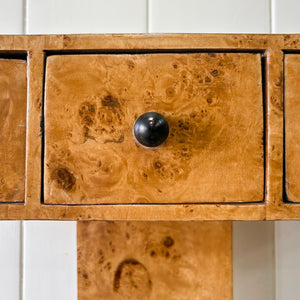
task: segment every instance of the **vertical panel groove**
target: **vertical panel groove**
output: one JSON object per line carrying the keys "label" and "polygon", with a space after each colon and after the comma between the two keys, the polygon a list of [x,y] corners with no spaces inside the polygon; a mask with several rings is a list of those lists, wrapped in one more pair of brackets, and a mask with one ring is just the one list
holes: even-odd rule
{"label": "vertical panel groove", "polygon": [[28,0],[23,0],[23,34],[27,34],[27,21],[28,5]]}
{"label": "vertical panel groove", "polygon": [[278,232],[278,223],[276,220],[274,223],[274,273],[275,291],[274,289],[275,300],[279,300],[278,297],[278,263],[277,259],[278,255],[278,236],[277,238]]}
{"label": "vertical panel groove", "polygon": [[23,291],[24,275],[24,226],[23,221],[20,221],[20,268],[19,287],[20,293],[19,291],[20,299],[21,300],[23,300],[23,295],[24,295]]}
{"label": "vertical panel groove", "polygon": [[269,6],[271,7],[269,9],[270,13],[269,11],[270,17],[269,15],[270,23],[270,33],[275,33],[275,28],[274,24],[275,26],[274,22],[275,18],[274,13],[274,7],[275,3],[274,0],[270,0],[270,2]]}
{"label": "vertical panel groove", "polygon": [[151,4],[151,0],[147,0],[147,33],[150,33],[151,31],[151,7],[150,8]]}

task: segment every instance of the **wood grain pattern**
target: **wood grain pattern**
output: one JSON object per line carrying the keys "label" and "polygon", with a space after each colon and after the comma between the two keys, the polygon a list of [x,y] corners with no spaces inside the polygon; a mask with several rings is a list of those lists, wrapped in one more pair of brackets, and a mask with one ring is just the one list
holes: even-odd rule
{"label": "wood grain pattern", "polygon": [[[47,59],[45,93],[45,203],[89,204],[102,203],[173,203],[202,202],[249,202],[262,201],[264,196],[264,168],[263,113],[261,59],[259,54],[233,53],[198,53],[194,54],[97,55],[80,55],[52,56]],[[132,135],[132,128],[136,118],[147,111],[157,111],[165,116],[170,125],[170,135],[165,144],[154,150],[145,149],[136,144]]]}
{"label": "wood grain pattern", "polygon": [[286,172],[285,183],[286,194],[289,201],[300,202],[300,118],[299,120],[300,112],[300,84],[299,86],[300,78],[300,55],[292,54],[287,54],[285,57],[285,168]]}
{"label": "wood grain pattern", "polygon": [[[0,53],[8,54],[18,52],[23,54],[28,53],[27,61],[28,71],[28,107],[27,124],[26,163],[25,174],[26,178],[25,205],[16,205],[8,202],[0,204],[0,219],[10,220],[21,219],[30,219],[89,220],[255,220],[300,219],[300,203],[283,201],[283,157],[284,153],[283,136],[284,129],[283,125],[284,103],[283,93],[284,71],[284,53],[298,53],[300,48],[300,35],[290,34],[286,35],[220,34],[138,34],[112,35],[80,35],[4,36],[0,35]],[[148,52],[152,50],[168,52],[192,51],[199,52],[208,52],[261,53],[263,57],[263,68],[265,111],[265,177],[264,202],[258,203],[208,203],[170,204],[158,205],[137,203],[129,205],[116,204],[97,205],[45,204],[41,196],[42,176],[42,130],[43,110],[42,110],[44,87],[43,81],[45,58],[48,54],[76,54],[128,52]]]}
{"label": "wood grain pattern", "polygon": [[102,299],[168,299],[172,300],[179,299],[232,299],[232,247],[231,222],[112,222],[91,221],[87,222],[78,222],[77,228],[78,244],[78,296],[79,300]]}
{"label": "wood grain pattern", "polygon": [[26,105],[27,100],[26,91],[26,61],[13,59],[0,59],[0,166],[0,202],[23,202],[25,198],[25,150],[26,128]]}

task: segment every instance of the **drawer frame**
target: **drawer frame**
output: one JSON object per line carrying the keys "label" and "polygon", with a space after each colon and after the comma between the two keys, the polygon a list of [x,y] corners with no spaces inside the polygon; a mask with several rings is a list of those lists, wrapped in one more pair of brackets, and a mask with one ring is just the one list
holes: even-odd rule
{"label": "drawer frame", "polygon": [[[8,55],[14,53],[27,53],[27,122],[26,145],[26,169],[25,204],[0,204],[0,219],[11,220],[15,219],[76,220],[257,220],[300,219],[300,204],[286,202],[283,189],[284,177],[284,74],[284,54],[299,51],[300,47],[300,35],[281,35],[195,34],[146,34],[110,35],[84,35],[0,36],[0,55]],[[43,204],[42,196],[43,186],[42,166],[43,148],[43,95],[46,57],[51,54],[76,53],[101,53],[105,52],[116,53],[125,51],[130,52],[166,52],[249,52],[261,53],[264,61],[263,72],[264,77],[265,127],[265,193],[264,202],[250,204],[246,203],[222,204],[129,204],[65,205]]]}

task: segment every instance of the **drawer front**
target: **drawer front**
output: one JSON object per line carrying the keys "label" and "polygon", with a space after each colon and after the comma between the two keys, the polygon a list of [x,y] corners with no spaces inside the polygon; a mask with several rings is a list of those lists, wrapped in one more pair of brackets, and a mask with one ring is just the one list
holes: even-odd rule
{"label": "drawer front", "polygon": [[287,200],[294,202],[300,202],[300,83],[300,55],[294,54],[287,54],[285,57],[285,125],[285,188]]}
{"label": "drawer front", "polygon": [[24,193],[25,189],[25,154],[26,132],[26,89],[26,61],[17,59],[0,59],[0,165],[0,202],[23,202],[25,197]]}
{"label": "drawer front", "polygon": [[[55,204],[146,203],[165,203],[250,202],[262,201],[264,196],[264,140],[262,82],[260,54],[236,53],[192,53],[188,54],[160,53],[161,54],[75,55],[54,55],[47,58],[46,69],[44,113],[45,120],[44,183],[44,202]],[[154,149],[146,149],[135,142],[132,131],[135,120],[144,113],[154,111],[164,115],[169,124],[170,130],[169,137],[163,145]]]}

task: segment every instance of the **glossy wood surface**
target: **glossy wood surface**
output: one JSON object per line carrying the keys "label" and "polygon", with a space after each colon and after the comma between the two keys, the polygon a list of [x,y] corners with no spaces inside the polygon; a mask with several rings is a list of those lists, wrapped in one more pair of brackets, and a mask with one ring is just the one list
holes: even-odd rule
{"label": "glossy wood surface", "polygon": [[[264,196],[264,169],[263,114],[261,63],[261,54],[233,53],[163,54],[123,55],[77,55],[51,56],[47,59],[45,89],[45,175],[44,179],[45,203],[74,204],[119,203],[170,203],[229,202],[253,202],[262,201]],[[132,128],[137,117],[148,111],[155,111],[164,115],[170,125],[170,133],[166,142],[155,150],[142,147],[136,143],[132,133]]]}
{"label": "glossy wood surface", "polygon": [[78,246],[78,300],[99,299],[146,299],[168,299],[173,300],[178,299],[221,299],[232,300],[232,241],[231,222],[112,222],[90,221],[88,222],[78,222],[77,228]]}
{"label": "glossy wood surface", "polygon": [[26,75],[27,65],[25,60],[17,59],[0,59],[0,202],[24,202],[25,196],[25,174],[26,130],[26,110],[27,104],[26,89]]}

